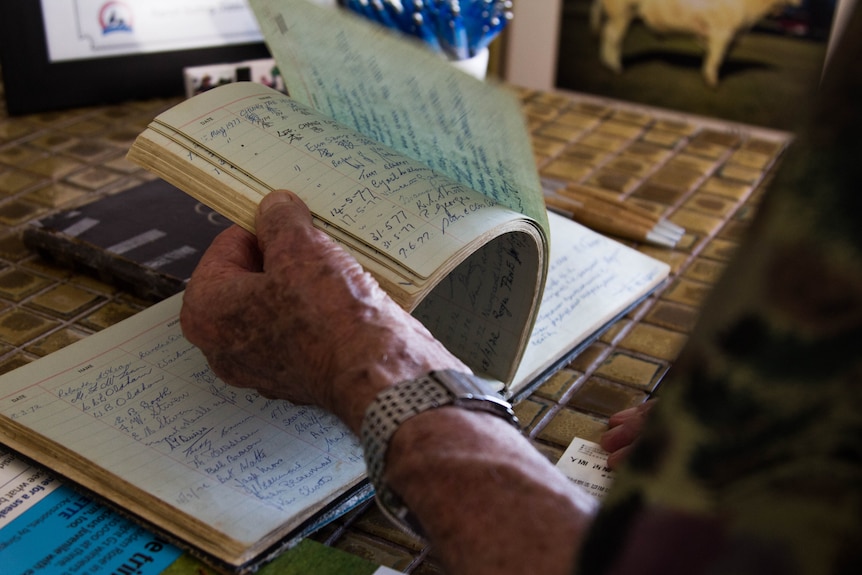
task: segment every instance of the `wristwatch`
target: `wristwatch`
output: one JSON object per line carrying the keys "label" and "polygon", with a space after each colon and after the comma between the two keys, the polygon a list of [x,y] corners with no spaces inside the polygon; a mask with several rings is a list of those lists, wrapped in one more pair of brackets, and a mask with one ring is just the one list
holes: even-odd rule
{"label": "wristwatch", "polygon": [[451,370],[438,370],[415,379],[403,381],[380,392],[366,411],[360,432],[369,481],[375,490],[375,498],[382,512],[393,522],[409,533],[421,538],[423,534],[421,526],[397,494],[391,490],[383,479],[387,449],[392,436],[403,422],[427,410],[450,405],[466,409],[485,412],[501,417],[520,430],[519,423],[510,404],[501,398],[489,383],[475,376]]}

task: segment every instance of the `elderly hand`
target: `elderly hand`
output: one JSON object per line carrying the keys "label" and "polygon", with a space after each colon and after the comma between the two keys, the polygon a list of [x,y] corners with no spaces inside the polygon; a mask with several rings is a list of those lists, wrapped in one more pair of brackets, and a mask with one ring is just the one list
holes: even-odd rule
{"label": "elderly hand", "polygon": [[340,417],[357,432],[365,408],[381,388],[435,369],[451,368],[470,371],[449,353],[421,324],[392,301],[350,255],[324,233],[312,227],[310,212],[296,195],[279,190],[262,199],[256,221],[257,237],[234,225],[218,236],[201,260],[186,288],[180,322],[187,338],[202,350],[215,373],[229,384],[258,389],[264,396],[320,405]]}

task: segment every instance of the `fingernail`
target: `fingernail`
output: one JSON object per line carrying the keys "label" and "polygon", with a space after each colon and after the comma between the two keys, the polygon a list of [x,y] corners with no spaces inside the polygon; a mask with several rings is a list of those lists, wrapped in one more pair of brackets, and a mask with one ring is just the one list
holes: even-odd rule
{"label": "fingernail", "polygon": [[290,194],[284,191],[276,190],[266,195],[261,201],[258,207],[259,213],[264,213],[273,207],[277,205],[290,202],[292,198]]}

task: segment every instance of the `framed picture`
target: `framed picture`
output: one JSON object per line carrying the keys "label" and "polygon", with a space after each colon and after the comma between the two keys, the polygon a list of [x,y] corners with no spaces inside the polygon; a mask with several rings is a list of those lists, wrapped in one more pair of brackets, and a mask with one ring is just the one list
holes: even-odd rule
{"label": "framed picture", "polygon": [[[630,21],[615,8],[621,0],[565,0],[562,17],[556,80],[557,87],[739,122],[792,131],[806,112],[805,107],[816,91],[826,59],[837,0],[737,0],[721,3],[687,3],[683,0],[644,0],[638,16]],[[694,32],[704,19],[711,23],[705,39],[696,38]]]}
{"label": "framed picture", "polygon": [[0,2],[0,60],[8,115],[18,115],[74,107],[114,103],[126,100],[180,95],[184,93],[183,67],[270,57],[253,14],[244,1],[225,2],[217,0],[16,0]]}

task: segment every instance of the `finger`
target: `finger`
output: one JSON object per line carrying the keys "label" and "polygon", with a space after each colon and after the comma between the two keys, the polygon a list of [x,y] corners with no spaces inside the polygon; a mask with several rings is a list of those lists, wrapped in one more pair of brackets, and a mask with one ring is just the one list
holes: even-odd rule
{"label": "finger", "polygon": [[261,257],[255,236],[238,226],[231,226],[216,237],[201,258],[192,275],[192,281],[211,280],[244,273],[261,271]]}
{"label": "finger", "polygon": [[609,421],[609,426],[614,427],[622,424],[634,419],[644,420],[656,401],[655,399],[651,399],[634,407],[623,410],[610,416]]}
{"label": "finger", "polygon": [[[311,215],[307,207],[297,195],[285,190],[277,190],[264,197],[259,206],[256,222],[256,227],[259,246],[265,256],[265,260],[272,260],[279,257],[286,253],[294,260],[311,250],[313,246],[309,244],[316,234],[312,224]],[[302,245],[302,250],[296,249],[298,245]]]}
{"label": "finger", "polygon": [[642,425],[634,424],[630,423],[617,426],[610,429],[601,435],[599,442],[600,446],[606,451],[613,452],[632,443],[636,440],[640,433]]}
{"label": "finger", "polygon": [[627,446],[619,449],[613,452],[608,455],[607,463],[609,468],[613,470],[618,468],[621,464],[627,457],[631,450],[631,446]]}
{"label": "finger", "polygon": [[296,279],[296,270],[301,269],[321,269],[325,264],[342,276],[354,278],[362,275],[362,269],[351,255],[330,237],[312,225],[312,217],[308,208],[300,198],[291,192],[284,190],[278,190],[269,194],[261,201],[256,222],[258,242],[264,258],[264,268],[269,271],[289,271],[284,277]]}

